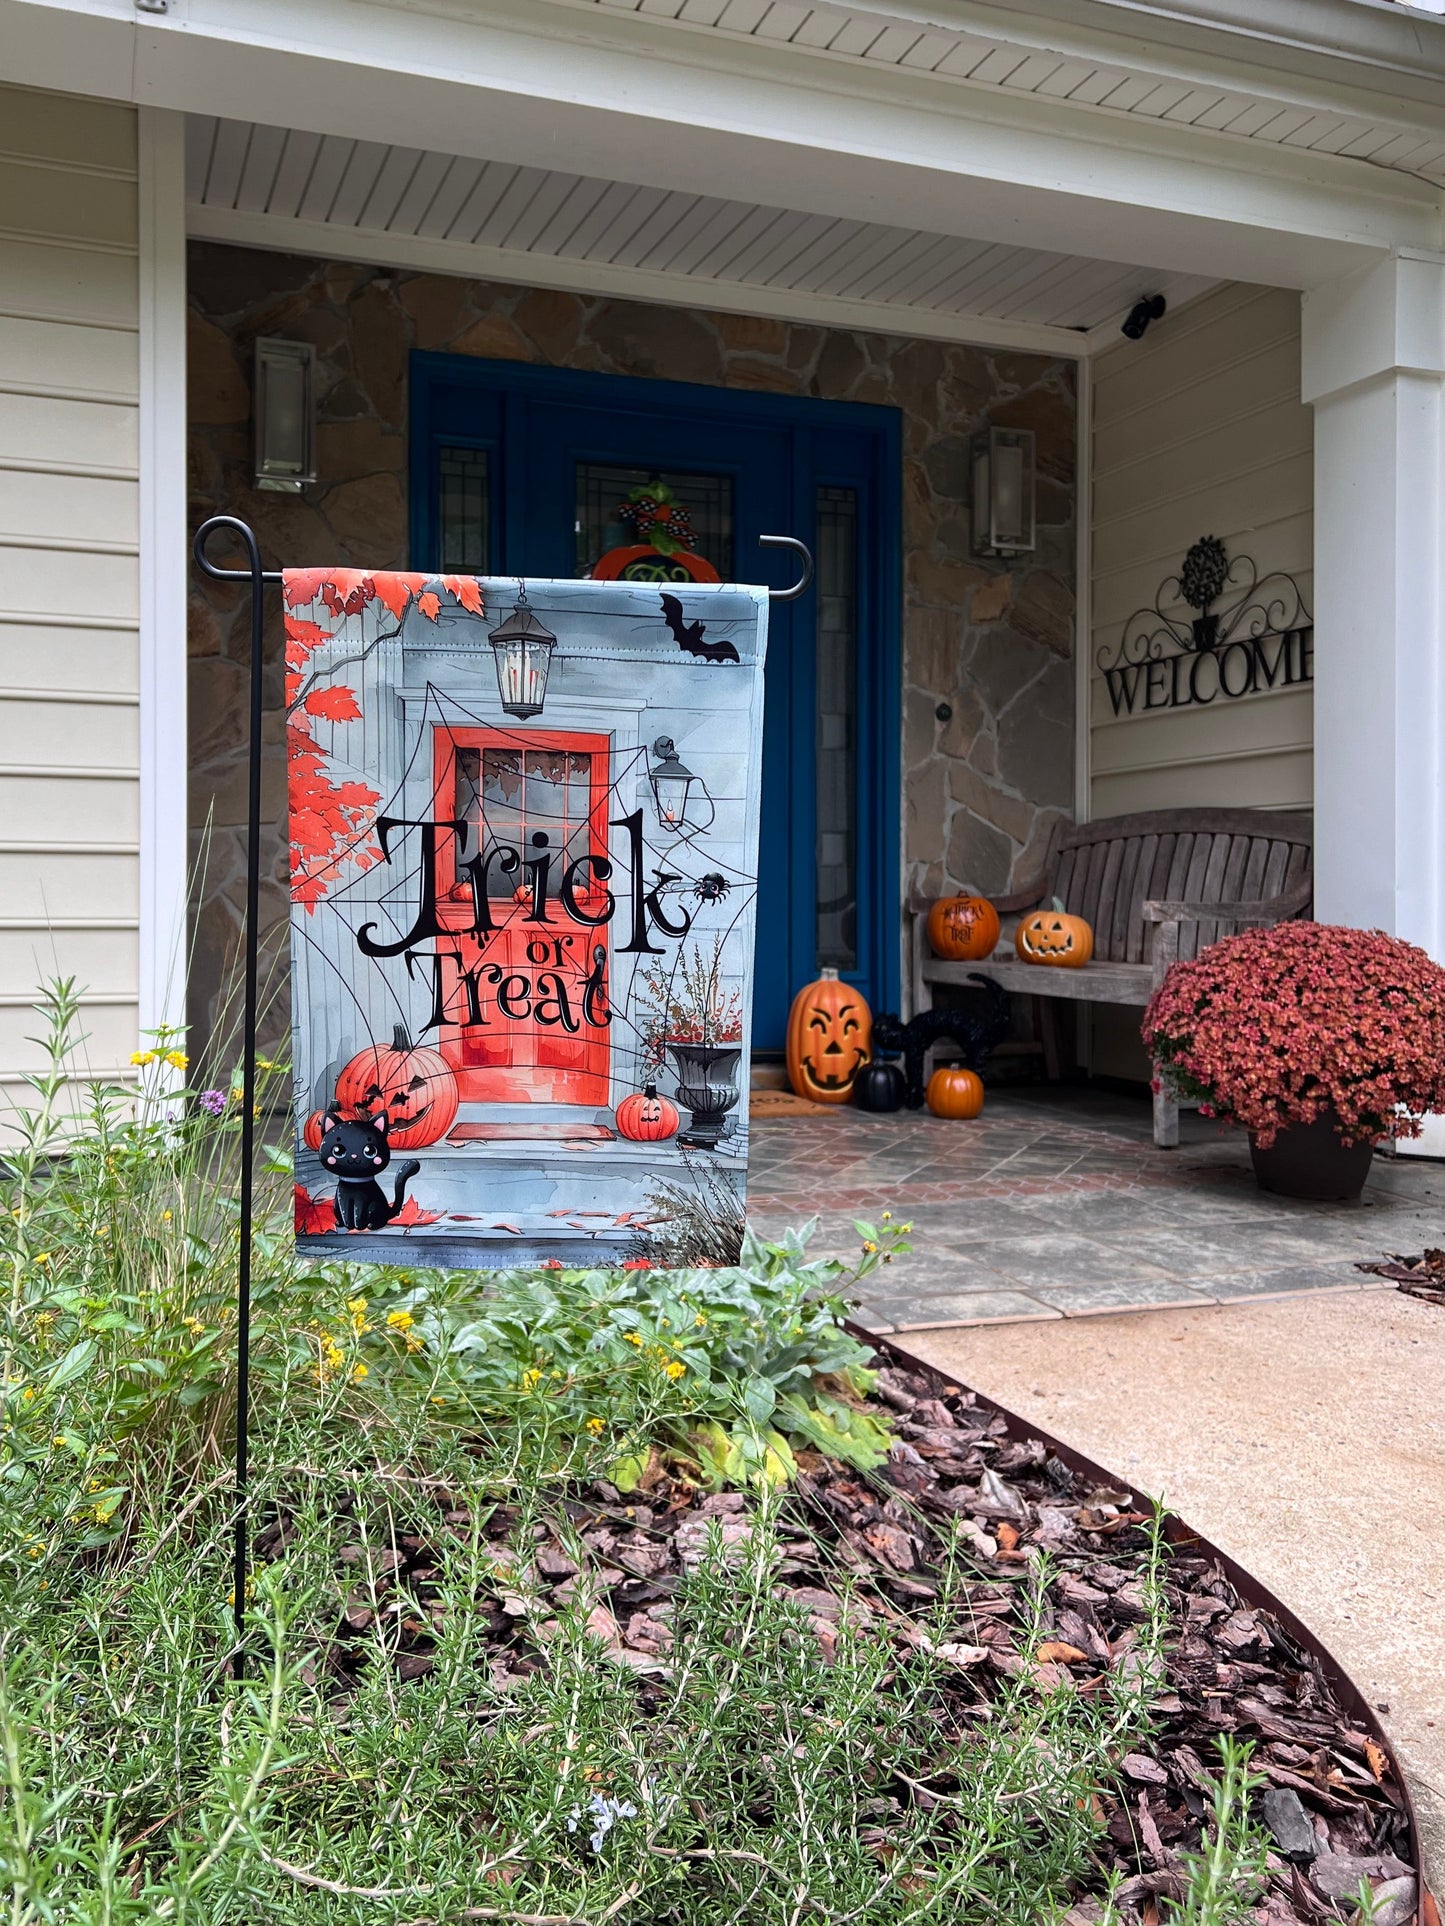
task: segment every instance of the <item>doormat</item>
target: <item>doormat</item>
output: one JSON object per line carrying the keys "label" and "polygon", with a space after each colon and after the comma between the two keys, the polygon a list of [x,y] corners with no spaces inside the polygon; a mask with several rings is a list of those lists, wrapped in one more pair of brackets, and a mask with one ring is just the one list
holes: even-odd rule
{"label": "doormat", "polygon": [[844,1112],[848,1106],[818,1104],[798,1096],[788,1090],[754,1088],[751,1092],[750,1103],[752,1115],[761,1118],[788,1116],[824,1116]]}
{"label": "doormat", "polygon": [[545,1142],[615,1141],[615,1133],[606,1126],[586,1123],[532,1121],[528,1122],[468,1122],[454,1125],[445,1141],[450,1143],[518,1141]]}

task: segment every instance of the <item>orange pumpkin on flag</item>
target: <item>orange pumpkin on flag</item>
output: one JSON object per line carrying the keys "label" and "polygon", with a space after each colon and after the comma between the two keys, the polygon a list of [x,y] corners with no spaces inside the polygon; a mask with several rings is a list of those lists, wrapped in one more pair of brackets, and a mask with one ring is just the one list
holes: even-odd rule
{"label": "orange pumpkin on flag", "polygon": [[626,1097],[618,1104],[615,1115],[618,1131],[626,1139],[637,1142],[655,1142],[668,1140],[677,1132],[680,1120],[678,1110],[669,1100],[660,1096],[655,1083],[648,1082],[641,1093],[634,1093]]}
{"label": "orange pumpkin on flag", "polygon": [[366,1047],[350,1059],[336,1079],[335,1108],[344,1115],[361,1118],[385,1109],[388,1121],[388,1140],[393,1149],[412,1149],[432,1145],[445,1136],[457,1117],[460,1099],[456,1075],[439,1050],[411,1043],[404,1025],[396,1024],[391,1047]]}

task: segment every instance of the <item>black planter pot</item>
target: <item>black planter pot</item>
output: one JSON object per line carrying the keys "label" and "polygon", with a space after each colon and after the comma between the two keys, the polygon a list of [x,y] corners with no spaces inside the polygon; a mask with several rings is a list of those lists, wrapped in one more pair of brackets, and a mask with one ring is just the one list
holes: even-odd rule
{"label": "black planter pot", "polygon": [[1375,1147],[1369,1140],[1347,1146],[1340,1139],[1336,1115],[1332,1111],[1313,1122],[1282,1129],[1268,1148],[1261,1148],[1251,1135],[1250,1144],[1251,1161],[1260,1187],[1275,1194],[1310,1201],[1353,1201],[1359,1198],[1371,1167]]}

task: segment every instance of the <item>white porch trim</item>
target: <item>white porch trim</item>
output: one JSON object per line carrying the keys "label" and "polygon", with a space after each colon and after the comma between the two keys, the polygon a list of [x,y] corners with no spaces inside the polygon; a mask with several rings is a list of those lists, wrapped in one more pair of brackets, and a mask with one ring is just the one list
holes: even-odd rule
{"label": "white porch trim", "polygon": [[187,739],[187,573],[189,565],[186,504],[186,289],[183,114],[143,107],[138,115],[140,324],[139,343],[140,624],[139,657],[140,794],[139,1023],[142,1033],[185,1022],[188,746]]}

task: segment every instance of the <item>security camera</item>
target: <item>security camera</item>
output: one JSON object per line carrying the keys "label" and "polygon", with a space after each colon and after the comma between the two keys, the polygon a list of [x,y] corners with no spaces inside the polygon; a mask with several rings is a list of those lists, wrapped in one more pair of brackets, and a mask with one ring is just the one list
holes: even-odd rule
{"label": "security camera", "polygon": [[1143,337],[1151,321],[1160,319],[1166,311],[1166,299],[1161,293],[1138,300],[1122,324],[1121,331],[1126,338],[1137,341]]}

